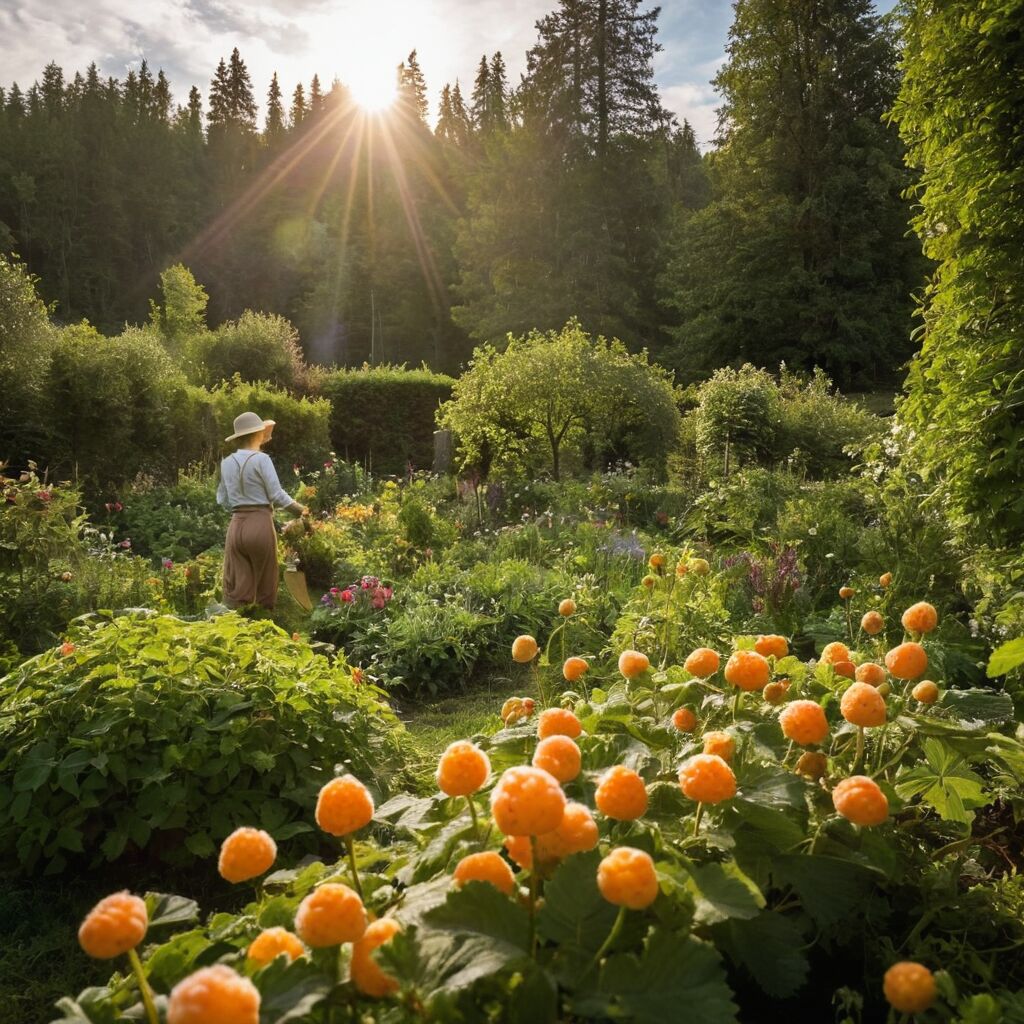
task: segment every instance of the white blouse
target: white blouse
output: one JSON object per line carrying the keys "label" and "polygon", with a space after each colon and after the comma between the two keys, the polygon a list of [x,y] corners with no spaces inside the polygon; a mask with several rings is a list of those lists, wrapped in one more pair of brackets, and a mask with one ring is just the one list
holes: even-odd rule
{"label": "white blouse", "polygon": [[285,508],[292,506],[294,502],[281,485],[270,456],[263,452],[246,449],[239,449],[222,460],[220,478],[217,491],[217,501],[221,506],[231,509],[241,506],[264,505]]}

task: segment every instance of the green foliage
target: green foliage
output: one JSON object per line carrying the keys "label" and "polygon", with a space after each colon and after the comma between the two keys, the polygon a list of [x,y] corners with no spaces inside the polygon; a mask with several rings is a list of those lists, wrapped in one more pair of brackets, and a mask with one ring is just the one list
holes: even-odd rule
{"label": "green foliage", "polygon": [[694,413],[697,450],[701,457],[728,473],[729,468],[750,461],[766,461],[774,455],[781,421],[781,405],[776,384],[770,374],[746,363],[739,371],[727,367],[719,370],[700,389],[698,407]]}
{"label": "green foliage", "polygon": [[180,358],[186,340],[206,332],[206,311],[208,296],[205,290],[182,263],[178,263],[164,270],[160,276],[161,304],[150,302],[150,322],[160,333],[171,352]]}
{"label": "green foliage", "polygon": [[331,441],[334,449],[344,460],[363,464],[373,473],[399,475],[405,473],[409,464],[418,469],[427,469],[433,464],[435,419],[439,406],[450,398],[454,381],[450,378],[424,369],[410,370],[403,367],[364,365],[361,369],[340,371],[329,376],[322,386],[323,393],[331,403]]}
{"label": "green foliage", "polygon": [[236,827],[257,822],[282,842],[312,831],[300,818],[313,803],[318,789],[342,763],[368,781],[379,772],[378,791],[386,795],[387,779],[402,763],[401,736],[394,718],[371,686],[355,686],[341,662],[334,666],[269,623],[224,616],[207,622],[186,623],[168,616],[139,615],[84,621],[71,632],[71,651],[52,650],[28,661],[0,683],[0,851],[24,869],[62,870],[72,861],[94,864],[137,850],[178,865],[209,857],[217,843]]}

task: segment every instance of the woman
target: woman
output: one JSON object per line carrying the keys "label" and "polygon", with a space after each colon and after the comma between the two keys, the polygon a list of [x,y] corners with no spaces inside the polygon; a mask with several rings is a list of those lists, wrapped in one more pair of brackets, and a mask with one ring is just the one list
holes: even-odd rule
{"label": "woman", "polygon": [[275,606],[279,577],[276,534],[272,514],[273,506],[285,508],[299,515],[308,516],[309,509],[293,500],[282,488],[270,457],[259,449],[271,439],[275,421],[263,419],[253,412],[244,412],[233,420],[234,432],[225,442],[238,441],[238,449],[222,460],[220,481],[217,492],[217,503],[231,510],[232,516],[226,538],[223,574],[224,603],[231,609],[254,603],[271,610]]}

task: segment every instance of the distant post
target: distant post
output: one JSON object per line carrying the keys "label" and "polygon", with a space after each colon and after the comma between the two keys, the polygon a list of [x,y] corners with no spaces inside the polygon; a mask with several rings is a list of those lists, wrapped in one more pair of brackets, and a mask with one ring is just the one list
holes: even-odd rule
{"label": "distant post", "polygon": [[451,472],[453,457],[453,451],[452,432],[446,428],[434,432],[434,447],[433,470],[434,474],[447,474]]}

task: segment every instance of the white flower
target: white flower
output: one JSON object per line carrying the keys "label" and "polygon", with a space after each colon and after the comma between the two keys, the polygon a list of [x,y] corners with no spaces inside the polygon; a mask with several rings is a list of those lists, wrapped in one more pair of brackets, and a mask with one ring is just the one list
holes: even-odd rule
{"label": "white flower", "polygon": [[814,537],[812,536],[817,536],[818,531],[816,527],[810,527],[808,530],[808,535]]}
{"label": "white flower", "polygon": [[832,559],[835,557],[834,553],[827,553],[825,556],[826,559]]}

